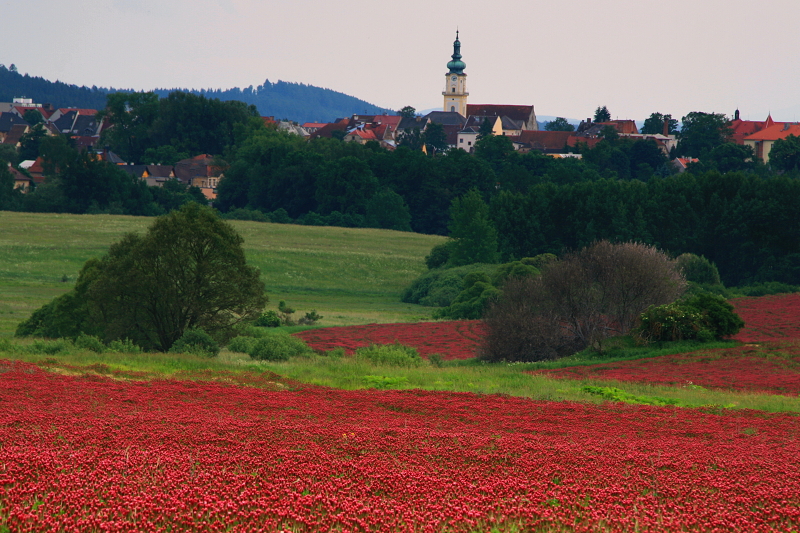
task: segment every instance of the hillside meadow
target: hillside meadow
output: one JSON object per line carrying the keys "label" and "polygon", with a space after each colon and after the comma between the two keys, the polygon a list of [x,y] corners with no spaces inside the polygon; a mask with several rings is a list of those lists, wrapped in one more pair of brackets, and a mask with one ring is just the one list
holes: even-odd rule
{"label": "hillside meadow", "polygon": [[[296,309],[299,316],[312,309],[324,316],[323,325],[342,325],[378,322],[400,322],[430,317],[429,308],[399,302],[399,294],[412,280],[425,270],[423,259],[432,247],[443,241],[442,237],[384,230],[286,225],[240,221],[230,221],[243,237],[248,262],[260,268],[273,308],[282,300]],[[29,316],[31,312],[53,298],[71,289],[84,262],[104,254],[109,246],[127,232],[144,232],[153,218],[109,215],[81,215],[0,212],[0,337],[11,337],[17,324]]]}

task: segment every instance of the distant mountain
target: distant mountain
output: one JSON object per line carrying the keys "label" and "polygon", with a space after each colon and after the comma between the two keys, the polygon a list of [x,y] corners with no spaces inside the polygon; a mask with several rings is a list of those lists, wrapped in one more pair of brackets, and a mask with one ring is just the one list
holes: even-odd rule
{"label": "distant mountain", "polygon": [[263,85],[241,89],[214,90],[158,89],[153,91],[163,97],[176,90],[180,90],[223,100],[238,100],[256,106],[262,116],[272,116],[277,120],[287,118],[301,123],[308,122],[331,122],[337,118],[350,116],[354,114],[374,114],[393,113],[392,110],[376,106],[365,101],[333,90],[297,83],[280,81],[273,83],[266,79]]}
{"label": "distant mountain", "polygon": [[[158,89],[153,91],[163,98],[175,90],[204,95],[209,98],[217,98],[221,100],[239,100],[256,106],[262,116],[272,116],[279,120],[286,118],[299,122],[329,122],[340,117],[347,117],[353,114],[377,114],[391,112],[362,100],[336,91],[303,84],[280,81],[273,83],[266,79],[263,85],[254,88],[218,90]],[[52,82],[40,77],[32,77],[14,72],[5,67],[0,67],[0,102],[11,102],[14,97],[32,98],[36,103],[48,103],[56,107],[70,107],[102,109],[106,106],[106,94],[119,91],[129,92],[131,89],[100,88],[71,85],[58,81]]]}

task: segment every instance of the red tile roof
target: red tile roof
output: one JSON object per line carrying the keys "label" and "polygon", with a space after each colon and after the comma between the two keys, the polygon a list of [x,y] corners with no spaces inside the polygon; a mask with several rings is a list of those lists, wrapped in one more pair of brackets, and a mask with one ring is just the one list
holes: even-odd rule
{"label": "red tile roof", "polygon": [[29,106],[19,105],[17,106],[13,106],[14,108],[20,116],[24,116],[24,113],[29,110],[35,110],[41,113],[45,119],[49,119],[54,112],[54,111],[43,107]]}
{"label": "red tile roof", "polygon": [[773,125],[746,137],[745,140],[760,141],[773,141],[786,138],[790,135],[800,136],[800,124],[788,123],[775,123]]}
{"label": "red tile roof", "polygon": [[66,114],[70,112],[74,112],[78,115],[87,115],[91,116],[96,115],[98,111],[94,109],[74,108],[59,108],[62,114]]}
{"label": "red tile roof", "polygon": [[520,135],[508,137],[513,141],[530,146],[531,149],[545,151],[562,150],[567,144],[572,132],[554,131],[541,131],[523,130]]}

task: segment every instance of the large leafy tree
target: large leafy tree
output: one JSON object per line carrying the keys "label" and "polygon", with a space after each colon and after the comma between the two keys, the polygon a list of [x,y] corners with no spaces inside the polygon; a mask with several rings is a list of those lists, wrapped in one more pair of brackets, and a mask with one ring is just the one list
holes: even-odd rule
{"label": "large leafy tree", "polygon": [[461,197],[453,200],[450,211],[451,220],[449,225],[450,236],[453,240],[450,256],[450,264],[454,266],[465,265],[475,263],[494,263],[499,260],[497,234],[489,216],[489,208],[475,188]]}
{"label": "large leafy tree", "polygon": [[98,120],[108,120],[111,127],[104,130],[101,136],[101,144],[108,145],[125,160],[132,163],[141,163],[145,151],[152,146],[151,137],[151,128],[158,115],[159,109],[159,97],[153,92],[139,92],[127,93],[119,92],[108,95],[106,109],[97,114]]}
{"label": "large leafy tree", "polygon": [[800,169],[800,137],[794,135],[790,135],[785,138],[775,141],[769,155],[770,164],[777,169],[785,171],[796,170]]}
{"label": "large leafy tree", "polygon": [[129,338],[145,348],[166,351],[190,328],[202,328],[219,340],[225,340],[233,335],[234,326],[244,320],[253,319],[261,312],[267,300],[258,269],[247,265],[242,247],[243,239],[229,224],[221,220],[213,210],[192,203],[155,220],[145,235],[128,234],[119,242],[112,245],[105,257],[88,261],[82,269],[75,290],[42,308],[18,328],[18,334],[74,335],[83,332],[101,335],[106,340]]}
{"label": "large leafy tree", "polygon": [[667,123],[667,133],[670,135],[678,133],[678,123],[677,119],[673,119],[671,115],[654,112],[644,122],[641,132],[643,134],[663,134],[665,122]]}
{"label": "large leafy tree", "polygon": [[682,118],[682,128],[678,136],[679,140],[677,147],[678,154],[682,156],[701,157],[720,145],[728,141],[732,133],[729,125],[729,121],[724,114],[699,112],[691,112]]}
{"label": "large leafy tree", "polygon": [[564,131],[571,132],[575,130],[575,127],[567,121],[567,119],[563,117],[558,117],[552,121],[548,121],[545,125],[545,131]]}
{"label": "large leafy tree", "polygon": [[425,129],[423,133],[423,141],[429,154],[434,155],[447,151],[448,147],[447,140],[447,136],[442,125],[437,123],[430,123]]}

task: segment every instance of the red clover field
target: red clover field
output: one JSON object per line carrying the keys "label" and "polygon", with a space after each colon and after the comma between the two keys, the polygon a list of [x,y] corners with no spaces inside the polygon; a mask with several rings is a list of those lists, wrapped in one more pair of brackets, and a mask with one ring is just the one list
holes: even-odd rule
{"label": "red clover field", "polygon": [[0,524],[8,531],[633,531],[792,531],[800,527],[800,428],[795,416],[746,411],[713,411],[613,404],[596,405],[564,402],[539,402],[514,397],[415,391],[343,391],[311,387],[280,391],[188,381],[125,382],[102,377],[56,375],[25,363],[4,361],[0,378]]}
{"label": "red clover field", "polygon": [[[226,383],[205,379],[142,379],[130,373],[66,372],[18,361],[0,361],[0,533],[72,531],[463,532],[800,532],[800,420],[796,413],[773,414],[746,409],[661,407],[618,403],[548,402],[508,396],[417,390],[341,390],[305,385],[268,374],[260,379],[248,373]],[[796,395],[800,389],[800,294],[733,301],[747,325],[737,337],[742,346],[645,359],[541,371],[560,378],[626,381]],[[445,359],[473,358],[483,330],[477,321],[316,328],[297,334],[316,349],[345,348],[347,352],[374,343],[398,342],[415,346],[424,357],[438,352]]]}

